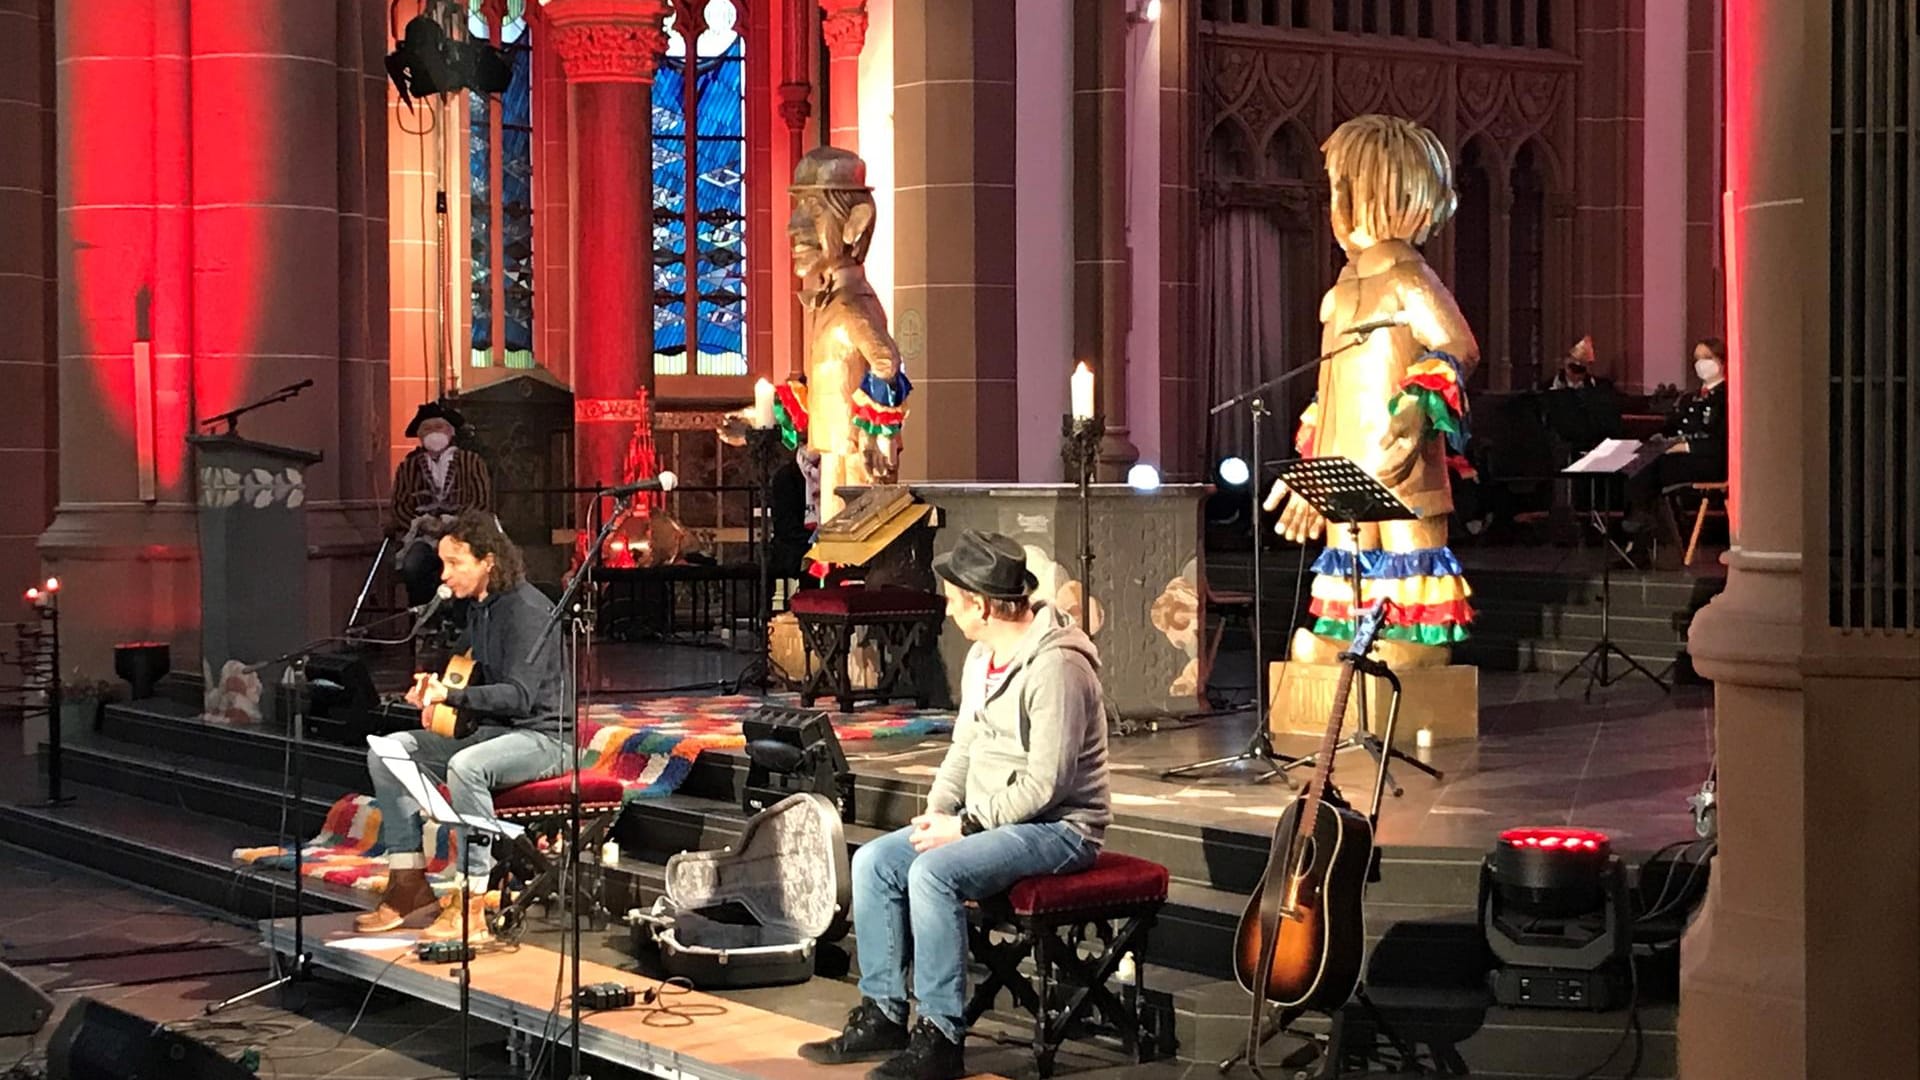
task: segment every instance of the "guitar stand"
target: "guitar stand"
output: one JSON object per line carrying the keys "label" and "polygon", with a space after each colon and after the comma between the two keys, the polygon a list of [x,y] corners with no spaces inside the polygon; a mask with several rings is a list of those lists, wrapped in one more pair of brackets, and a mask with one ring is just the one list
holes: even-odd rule
{"label": "guitar stand", "polygon": [[[1423,1075],[1428,1072],[1415,1044],[1400,1034],[1361,986],[1353,996],[1364,1012],[1370,1039],[1365,1047],[1348,1047],[1347,1007],[1326,1014],[1330,1025],[1324,1037],[1291,1030],[1291,1025],[1308,1013],[1306,1009],[1283,1009],[1259,1038],[1255,1057],[1250,1059],[1245,1049],[1218,1064],[1217,1071],[1223,1075],[1244,1062],[1254,1076],[1265,1080],[1266,1074],[1257,1058],[1257,1049],[1284,1032],[1302,1040],[1304,1044],[1281,1060],[1279,1068],[1290,1071],[1294,1080],[1337,1080],[1348,1053],[1360,1053],[1368,1063],[1376,1063],[1397,1073],[1413,1072]],[[1395,1058],[1386,1058],[1389,1050]]]}
{"label": "guitar stand", "polygon": [[[1376,762],[1379,784],[1396,797],[1403,796],[1403,789],[1393,778],[1388,766],[1389,759],[1397,759],[1425,773],[1437,782],[1443,780],[1444,773],[1429,765],[1388,746],[1368,728],[1363,711],[1354,733],[1337,743],[1333,749],[1335,754],[1351,750],[1365,750]],[[1397,720],[1401,697],[1400,684],[1385,665],[1372,659],[1354,661],[1359,674],[1388,679],[1391,687],[1387,732],[1392,733]],[[1312,767],[1317,763],[1317,752],[1284,766],[1288,769]],[[1377,820],[1378,795],[1376,793],[1374,810],[1371,816]]]}

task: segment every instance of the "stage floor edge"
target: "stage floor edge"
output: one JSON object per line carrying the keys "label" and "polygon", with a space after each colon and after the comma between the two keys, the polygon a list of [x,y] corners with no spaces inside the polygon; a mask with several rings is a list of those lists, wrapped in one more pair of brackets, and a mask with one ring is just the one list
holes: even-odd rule
{"label": "stage floor edge", "polygon": [[[826,1076],[863,1076],[872,1063],[830,1067],[807,1063],[796,1056],[798,1044],[834,1035],[828,1028],[709,994],[694,992],[672,998],[673,1006],[716,1005],[726,1010],[721,1016],[699,1017],[686,1026],[649,1027],[640,1008],[582,1015],[581,1051],[591,1057],[673,1080],[774,1080]],[[412,934],[360,935],[352,930],[353,913],[308,916],[303,932],[313,966],[384,987],[456,1011],[460,1005],[455,965],[425,964],[412,957]],[[547,1029],[560,953],[535,945],[523,944],[513,951],[478,955],[473,962],[470,1001],[473,1017],[536,1039]],[[584,959],[581,965],[581,984],[614,981],[639,989],[658,984],[654,979]],[[262,921],[263,944],[282,955],[292,954],[292,918]],[[385,949],[350,949],[330,946],[328,942],[391,936],[397,946]],[[568,1013],[563,1007],[557,1025],[564,1040]]]}

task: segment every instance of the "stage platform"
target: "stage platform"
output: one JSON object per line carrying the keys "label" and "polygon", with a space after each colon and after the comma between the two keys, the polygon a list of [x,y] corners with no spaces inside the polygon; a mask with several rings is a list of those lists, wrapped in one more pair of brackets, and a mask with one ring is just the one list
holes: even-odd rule
{"label": "stage platform", "polygon": [[[582,1055],[668,1080],[800,1080],[807,1077],[861,1077],[872,1065],[825,1067],[806,1062],[796,1055],[799,1044],[830,1037],[859,996],[842,985],[821,979],[800,987],[726,994],[680,993],[671,985],[655,1004],[604,1012],[581,1012]],[[556,1041],[549,1055],[562,1058],[570,1036],[570,1011],[564,996],[570,963],[559,931],[542,931],[515,945],[486,947],[473,959],[470,1000],[473,1018],[508,1031],[508,1045],[529,1054],[547,1038]],[[458,965],[422,963],[413,954],[414,935],[402,933],[370,937],[353,933],[350,913],[309,917],[304,928],[305,944],[316,966],[453,1010],[459,1007]],[[609,947],[603,933],[583,933],[582,985],[616,981],[639,992],[660,989],[660,982],[636,972],[630,958]],[[287,956],[294,950],[291,918],[262,922],[263,945]],[[1018,1052],[990,1045],[969,1049],[974,1063]],[[1006,1080],[992,1071],[980,1071],[973,1080]],[[753,1004],[756,1000],[781,1006],[774,1010]]]}

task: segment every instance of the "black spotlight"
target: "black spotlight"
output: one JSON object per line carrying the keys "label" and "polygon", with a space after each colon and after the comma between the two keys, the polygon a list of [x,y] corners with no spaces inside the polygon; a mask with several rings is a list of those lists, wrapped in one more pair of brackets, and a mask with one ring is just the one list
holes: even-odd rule
{"label": "black spotlight", "polygon": [[389,732],[392,726],[379,723],[377,719],[378,695],[367,664],[356,654],[322,652],[310,657],[306,669],[308,697],[306,710],[312,736],[339,744],[357,748],[363,745],[366,734]]}
{"label": "black spotlight", "polygon": [[47,1077],[51,1080],[140,1080],[163,1077],[173,1080],[254,1080],[253,1072],[198,1041],[137,1016],[87,997],[76,1002],[53,1032],[47,1048]]}
{"label": "black spotlight", "polygon": [[1481,867],[1479,923],[1496,963],[1488,977],[1495,1001],[1507,1005],[1606,1010],[1620,1005],[1628,990],[1632,922],[1624,869],[1604,833],[1580,828],[1541,827],[1507,829]]}
{"label": "black spotlight", "polygon": [[465,89],[491,94],[503,93],[511,83],[511,65],[502,53],[487,45],[450,39],[437,22],[422,14],[411,20],[398,47],[386,59],[386,67],[403,101],[410,104],[413,99]]}
{"label": "black spotlight", "polygon": [[831,798],[840,810],[843,821],[853,821],[853,776],[826,711],[763,706],[742,720],[742,729],[750,768],[743,792],[743,809],[754,814],[794,793],[813,792]]}

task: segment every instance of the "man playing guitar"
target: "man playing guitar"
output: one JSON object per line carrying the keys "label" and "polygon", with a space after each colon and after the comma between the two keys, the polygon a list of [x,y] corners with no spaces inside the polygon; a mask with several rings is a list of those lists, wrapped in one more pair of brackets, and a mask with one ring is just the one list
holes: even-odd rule
{"label": "man playing guitar", "polygon": [[[549,639],[530,663],[526,657],[548,621],[553,605],[525,578],[521,555],[490,514],[469,511],[459,514],[437,544],[443,581],[456,598],[469,600],[464,641],[475,666],[468,685],[451,687],[436,674],[417,673],[406,701],[422,708],[422,729],[394,736],[431,777],[443,771],[452,807],[464,816],[493,817],[492,791],[563,774],[568,766],[568,749],[562,742],[563,658],[556,639]],[[371,749],[368,760],[390,875],[379,907],[355,920],[358,932],[377,933],[421,923],[437,903],[425,873],[421,809]],[[456,891],[422,936],[451,940],[460,937],[464,901],[475,939],[486,938],[484,898],[495,860],[485,838],[470,847],[466,835],[455,835],[455,866],[462,872]],[[442,704],[457,711],[461,722],[453,735],[430,730],[432,716]]]}

